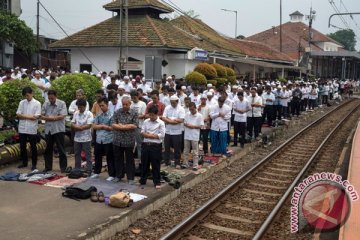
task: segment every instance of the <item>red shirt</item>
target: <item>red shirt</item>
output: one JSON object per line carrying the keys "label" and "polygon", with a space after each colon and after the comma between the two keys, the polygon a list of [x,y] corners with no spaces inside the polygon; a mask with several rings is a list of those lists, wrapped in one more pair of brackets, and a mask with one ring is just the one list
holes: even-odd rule
{"label": "red shirt", "polygon": [[[158,110],[158,114],[156,115],[161,116],[162,116],[165,108],[165,105],[163,103],[159,102],[154,106],[157,106]],[[152,101],[148,103],[146,108],[145,115],[147,115],[148,114],[148,110],[154,105],[153,101]]]}

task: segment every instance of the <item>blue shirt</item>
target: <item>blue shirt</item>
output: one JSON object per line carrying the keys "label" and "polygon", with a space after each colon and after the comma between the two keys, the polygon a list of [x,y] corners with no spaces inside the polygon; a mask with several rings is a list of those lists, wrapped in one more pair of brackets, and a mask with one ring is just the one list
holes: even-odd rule
{"label": "blue shirt", "polygon": [[[102,130],[96,130],[96,142],[99,144],[107,144],[112,143],[113,139],[113,133],[112,131]],[[94,124],[103,124],[109,126],[111,126],[111,121],[113,114],[113,113],[108,110],[106,113],[102,113],[104,112],[97,114],[97,115],[94,121]]]}
{"label": "blue shirt", "polygon": [[281,99],[282,98],[278,98],[276,97],[281,97],[282,95],[281,89],[280,91],[276,90],[274,91],[273,92],[273,93],[275,97],[275,102],[274,100],[273,105],[281,105],[280,101]]}

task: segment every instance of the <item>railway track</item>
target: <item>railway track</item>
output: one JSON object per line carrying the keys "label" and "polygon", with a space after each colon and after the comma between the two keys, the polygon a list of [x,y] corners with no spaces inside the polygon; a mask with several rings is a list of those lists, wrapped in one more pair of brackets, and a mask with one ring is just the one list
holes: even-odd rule
{"label": "railway track", "polygon": [[319,155],[323,153],[322,149],[335,133],[348,119],[359,108],[360,100],[352,100],[340,106],[314,122],[284,143],[257,164],[242,175],[211,199],[205,204],[175,227],[161,238],[162,240],[169,239],[191,239],[195,240],[206,239],[260,239],[266,232],[288,197],[292,192],[293,188],[311,166],[315,159],[319,159]]}

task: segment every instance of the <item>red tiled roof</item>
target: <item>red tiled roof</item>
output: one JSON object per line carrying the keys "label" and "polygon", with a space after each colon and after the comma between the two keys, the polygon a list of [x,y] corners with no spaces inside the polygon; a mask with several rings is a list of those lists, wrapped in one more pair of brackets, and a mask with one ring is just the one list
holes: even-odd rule
{"label": "red tiled roof", "polygon": [[218,47],[227,49],[234,52],[238,52],[244,55],[248,55],[249,57],[260,58],[266,60],[288,61],[289,62],[293,61],[291,58],[275,49],[258,42],[245,40],[240,40],[231,38],[227,38],[221,35],[202,21],[198,19],[190,19],[187,17],[182,16],[170,21],[177,26],[192,34],[197,35],[207,41],[217,45]]}
{"label": "red tiled roof", "polygon": [[[301,22],[288,22],[282,25],[282,31],[283,41],[282,48],[283,52],[289,56],[294,60],[298,58],[299,45],[299,41],[302,48],[308,47],[308,26]],[[280,30],[278,25],[278,27],[261,32],[247,38],[245,39],[254,41],[261,42],[278,50],[280,49],[280,37],[279,32]],[[331,42],[335,44],[341,45],[341,44],[332,39],[316,30],[312,28],[312,38],[311,49],[314,51],[321,51],[321,49],[313,43],[317,42]],[[277,32],[277,34],[274,33]]]}
{"label": "red tiled roof", "polygon": [[[128,0],[128,9],[133,9],[150,8],[155,9],[161,12],[165,13],[169,13],[173,12],[173,9],[161,3],[157,0]],[[115,10],[119,10],[121,3],[122,0],[116,0],[116,1],[109,3],[103,6],[106,10],[110,10],[111,11]]]}

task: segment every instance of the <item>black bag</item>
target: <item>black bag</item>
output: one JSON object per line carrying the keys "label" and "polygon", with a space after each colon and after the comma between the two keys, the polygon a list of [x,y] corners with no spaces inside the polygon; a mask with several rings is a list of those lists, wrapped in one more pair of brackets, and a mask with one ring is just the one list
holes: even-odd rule
{"label": "black bag", "polygon": [[73,179],[85,178],[87,177],[87,173],[82,170],[78,169],[72,169],[68,175],[67,173],[68,178]]}
{"label": "black bag", "polygon": [[70,187],[66,187],[64,192],[62,194],[63,197],[65,197],[79,201],[79,199],[87,199],[91,197],[91,192],[95,192],[97,191],[96,187],[92,186],[91,186],[87,189],[84,190],[84,189],[76,187],[68,186]]}

